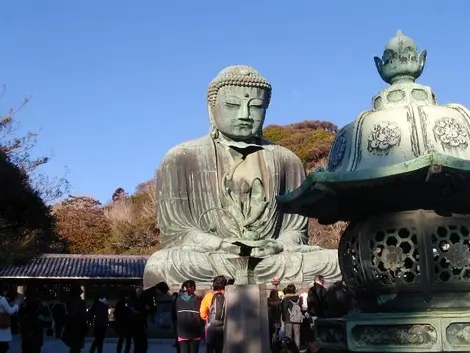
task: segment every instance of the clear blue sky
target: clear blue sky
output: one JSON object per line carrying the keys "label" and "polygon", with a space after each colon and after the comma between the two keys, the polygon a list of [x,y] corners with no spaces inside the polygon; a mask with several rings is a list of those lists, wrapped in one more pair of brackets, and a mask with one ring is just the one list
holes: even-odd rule
{"label": "clear blue sky", "polygon": [[376,72],[372,56],[381,56],[385,44],[397,29],[414,38],[420,50],[428,49],[428,63],[420,82],[433,87],[440,103],[457,102],[470,106],[470,70],[468,62],[470,55],[470,0],[439,1],[435,0],[393,1],[274,1],[246,0],[230,1],[88,0],[3,0],[0,5],[1,49],[0,82],[7,85],[7,93],[0,103],[3,112],[21,102],[24,96],[32,95],[31,103],[19,114],[23,130],[41,130],[36,153],[53,151],[54,158],[44,171],[53,175],[61,175],[67,165],[73,193],[95,196],[102,201],[109,200],[114,189],[121,186],[131,193],[137,184],[152,178],[165,152],[174,145],[206,133],[209,129],[206,108],[206,89],[210,80],[225,66],[239,64],[253,65],[273,83],[273,100],[267,116],[267,123],[284,124],[310,119],[330,120],[341,126],[354,119],[360,111],[370,107],[372,96],[385,86]]}

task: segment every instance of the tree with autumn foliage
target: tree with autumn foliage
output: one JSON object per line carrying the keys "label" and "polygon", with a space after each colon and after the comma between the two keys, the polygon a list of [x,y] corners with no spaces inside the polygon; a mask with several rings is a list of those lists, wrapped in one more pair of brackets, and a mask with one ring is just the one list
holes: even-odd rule
{"label": "tree with autumn foliage", "polygon": [[325,162],[328,156],[334,138],[338,130],[337,126],[329,122],[314,120],[312,121],[306,121],[283,126],[275,125],[267,126],[263,131],[264,138],[272,142],[280,145],[292,151],[299,157],[307,171],[309,171],[316,167],[321,162]]}
{"label": "tree with autumn foliage", "polygon": [[23,263],[44,252],[64,251],[64,244],[57,239],[53,230],[53,219],[50,214],[50,209],[44,202],[37,191],[31,186],[27,173],[12,162],[7,154],[0,149],[0,260],[0,266],[5,265]]}
{"label": "tree with autumn foliage", "polygon": [[159,249],[159,230],[156,215],[156,189],[155,180],[138,185],[136,192],[130,196],[121,188],[117,188],[112,196],[112,200],[109,204],[103,205],[98,201],[92,198],[83,196],[71,196],[53,207],[53,213],[55,220],[55,230],[60,238],[67,241],[70,253],[104,253],[127,254],[150,254]]}
{"label": "tree with autumn foliage", "polygon": [[111,226],[111,235],[109,243],[110,250],[115,253],[131,253],[135,254],[152,253],[159,249],[159,231],[156,213],[156,185],[154,180],[139,184],[134,194],[130,196],[120,187],[113,194],[113,202],[105,207],[105,215]]}
{"label": "tree with autumn foliage", "polygon": [[55,219],[55,230],[59,238],[67,242],[70,253],[84,253],[82,254],[102,253],[106,253],[106,247],[109,241],[112,227],[105,216],[104,209],[99,201],[90,197],[82,196],[69,196],[68,198],[53,206],[53,215]]}

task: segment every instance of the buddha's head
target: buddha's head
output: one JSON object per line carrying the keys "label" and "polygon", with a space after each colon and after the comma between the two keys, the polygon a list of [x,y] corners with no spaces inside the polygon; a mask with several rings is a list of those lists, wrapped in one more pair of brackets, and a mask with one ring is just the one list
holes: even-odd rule
{"label": "buddha's head", "polygon": [[248,66],[236,65],[238,66],[230,66],[221,71],[210,84],[208,90],[208,104],[209,114],[212,126],[212,136],[217,137],[219,133],[232,140],[239,141],[249,141],[256,137],[261,137],[266,111],[269,105],[271,96],[271,84],[254,69]]}

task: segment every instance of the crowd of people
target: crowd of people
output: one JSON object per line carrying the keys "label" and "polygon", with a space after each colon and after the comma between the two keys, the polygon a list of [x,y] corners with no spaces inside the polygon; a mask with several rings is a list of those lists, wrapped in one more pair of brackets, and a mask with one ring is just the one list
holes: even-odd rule
{"label": "crowd of people", "polygon": [[142,295],[143,291],[131,289],[123,293],[114,308],[110,307],[105,293],[100,293],[96,298],[91,307],[87,308],[85,302],[81,297],[83,292],[79,285],[72,285],[69,293],[54,304],[45,305],[36,294],[33,288],[28,288],[24,296],[17,294],[15,299],[8,295],[8,287],[0,285],[0,353],[7,353],[9,349],[9,343],[12,339],[12,333],[18,326],[21,339],[21,349],[23,353],[40,353],[43,345],[45,332],[51,331],[51,336],[61,340],[68,346],[71,353],[78,353],[83,349],[86,336],[92,327],[94,337],[89,353],[102,353],[104,342],[112,320],[118,336],[117,353],[121,353],[124,347],[125,353],[130,353],[133,340],[135,353],[147,352],[147,342],[146,331],[147,319],[151,314],[151,301]]}
{"label": "crowd of people", "polygon": [[336,282],[326,289],[324,277],[320,275],[315,277],[314,284],[306,291],[300,294],[292,283],[281,291],[275,289],[271,290],[268,299],[268,309],[269,329],[272,348],[273,352],[292,353],[299,352],[300,347],[306,347],[306,352],[318,352],[320,348],[316,345],[315,334],[315,321],[319,318],[341,317],[357,307],[352,295],[348,289],[344,281]]}
{"label": "crowd of people", "polygon": [[[89,353],[102,353],[111,318],[118,337],[116,349],[117,353],[130,353],[133,343],[134,353],[146,353],[148,349],[147,326],[149,320],[153,321],[157,308],[155,298],[160,295],[167,295],[169,291],[168,285],[162,282],[145,291],[133,289],[123,293],[111,312],[105,293],[99,294],[89,309],[81,297],[82,291],[80,286],[73,285],[67,297],[58,302],[50,308],[50,313],[53,318],[53,329],[55,337],[62,340],[69,348],[69,353],[79,353],[83,349],[86,335],[92,327],[93,340]],[[316,318],[329,317],[340,317],[348,313],[354,306],[354,301],[343,281],[336,283],[327,289],[322,276],[317,276],[311,288],[302,294],[298,292],[295,285],[291,284],[281,291],[272,289],[267,299],[269,327],[269,338],[273,353],[294,353],[299,352],[300,347],[306,347],[306,352],[319,352],[315,342],[314,326]],[[234,280],[217,275],[213,281],[211,290],[201,296],[196,295],[196,283],[192,280],[188,280],[183,283],[178,293],[173,293],[171,316],[176,335],[175,350],[179,353],[198,353],[201,341],[205,341],[206,353],[222,353],[224,342],[225,291],[227,285],[234,284]],[[44,306],[33,292],[26,293],[25,297],[20,295],[10,301],[5,287],[0,294],[0,353],[7,353],[12,336],[12,318],[17,317],[22,353],[40,353],[43,343],[45,322],[49,321],[44,311]]]}

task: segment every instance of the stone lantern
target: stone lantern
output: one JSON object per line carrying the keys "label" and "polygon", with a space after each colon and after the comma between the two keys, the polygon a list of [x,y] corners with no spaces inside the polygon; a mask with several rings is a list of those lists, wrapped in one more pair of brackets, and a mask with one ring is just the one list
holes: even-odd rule
{"label": "stone lantern", "polygon": [[339,258],[344,279],[358,301],[359,310],[341,319],[319,319],[316,325],[319,345],[327,351],[374,352],[470,352],[470,111],[460,104],[438,105],[432,88],[414,82],[423,72],[426,60],[426,50],[419,53],[413,40],[399,32],[388,43],[381,58],[374,58],[378,72],[383,80],[390,85],[372,99],[372,108],[362,113],[352,122],[340,130],[335,139],[329,157],[327,170],[319,169],[310,175],[298,189],[280,197],[279,201],[287,212],[300,214],[316,218],[323,224],[329,224],[342,220],[350,223],[341,238],[339,249]]}

